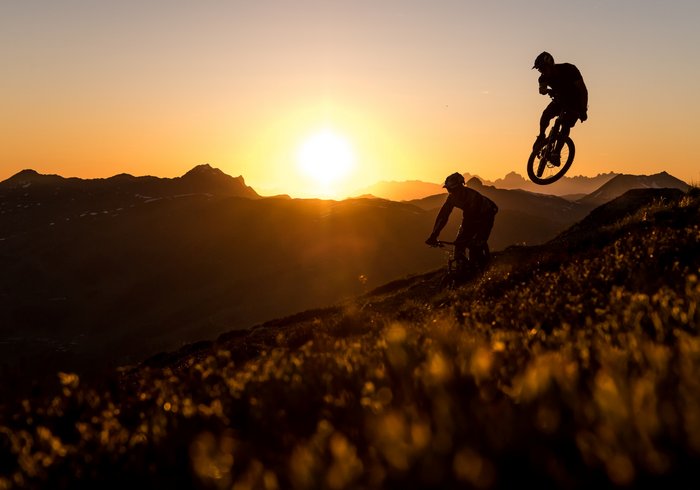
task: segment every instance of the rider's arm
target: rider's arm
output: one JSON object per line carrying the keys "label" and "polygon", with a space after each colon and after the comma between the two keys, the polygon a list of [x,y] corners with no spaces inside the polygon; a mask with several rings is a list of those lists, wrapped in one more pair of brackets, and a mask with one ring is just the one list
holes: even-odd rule
{"label": "rider's arm", "polygon": [[542,75],[538,78],[539,88],[539,93],[543,95],[549,94],[549,90],[548,83],[544,75]]}
{"label": "rider's arm", "polygon": [[436,239],[449,220],[449,217],[454,207],[454,205],[451,200],[449,196],[445,202],[438,213],[435,222],[433,230],[431,234],[431,238]]}

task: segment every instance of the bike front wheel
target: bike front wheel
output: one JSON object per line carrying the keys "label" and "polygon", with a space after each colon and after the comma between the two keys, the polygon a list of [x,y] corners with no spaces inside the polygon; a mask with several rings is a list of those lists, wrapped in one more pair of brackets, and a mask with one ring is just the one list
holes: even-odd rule
{"label": "bike front wheel", "polygon": [[532,152],[528,160],[527,167],[527,172],[530,179],[535,183],[541,185],[546,185],[555,182],[565,175],[573,162],[575,154],[575,147],[571,138],[567,138],[565,141],[560,153],[560,165],[556,166],[549,161],[549,152],[544,149]]}

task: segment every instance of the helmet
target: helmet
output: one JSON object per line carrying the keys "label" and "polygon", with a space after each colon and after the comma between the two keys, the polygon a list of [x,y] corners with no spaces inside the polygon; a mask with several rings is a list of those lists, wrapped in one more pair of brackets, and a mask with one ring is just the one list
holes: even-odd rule
{"label": "helmet", "polygon": [[549,53],[545,51],[539,54],[536,59],[532,68],[534,69],[538,69],[546,65],[550,65],[554,64],[554,60],[553,56]]}
{"label": "helmet", "polygon": [[464,185],[465,181],[464,176],[457,172],[455,172],[447,177],[443,186],[443,187],[448,189],[448,190],[456,188]]}

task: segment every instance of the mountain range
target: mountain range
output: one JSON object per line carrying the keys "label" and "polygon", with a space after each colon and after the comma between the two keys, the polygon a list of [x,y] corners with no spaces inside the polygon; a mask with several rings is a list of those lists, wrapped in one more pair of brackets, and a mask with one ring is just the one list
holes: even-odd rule
{"label": "mountain range", "polygon": [[[157,355],[94,380],[73,372],[50,373],[49,386],[19,398],[0,397],[0,485],[4,488],[147,488],[442,489],[474,488],[498,490],[528,486],[551,489],[602,488],[606,489],[695,488],[700,454],[697,436],[700,429],[700,309],[698,234],[700,222],[700,192],[668,188],[636,188],[599,207],[552,240],[537,246],[515,246],[496,252],[488,269],[451,289],[440,288],[443,269],[403,277],[343,301],[269,320],[247,329],[231,331]],[[265,287],[258,295],[273,294]]]}
{"label": "mountain range", "polygon": [[[423,245],[445,196],[441,194],[403,202],[374,198],[336,200],[265,198],[246,185],[242,177],[233,178],[208,165],[200,165],[178,178],[136,177],[124,174],[105,179],[66,178],[25,170],[0,183],[0,314],[4,320],[0,336],[0,380],[39,378],[46,372],[67,368],[86,375],[121,364],[129,364],[155,352],[177,348],[185,342],[212,337],[229,330],[242,329],[266,319],[333,303],[405,276],[431,270],[444,263],[444,253]],[[516,245],[544,243],[586,216],[601,200],[630,188],[657,185],[680,188],[688,186],[666,174],[654,176],[614,176],[598,193],[576,201],[517,189],[501,189],[472,178],[468,184],[493,199],[500,209],[489,243],[494,251]],[[442,237],[453,237],[461,218],[455,211]]]}
{"label": "mountain range", "polygon": [[[562,197],[572,201],[577,201],[597,192],[600,197],[590,196],[588,202],[599,205],[621,195],[626,189],[638,187],[649,187],[653,188],[670,187],[688,189],[688,184],[664,172],[648,176],[612,173],[600,174],[594,177],[578,176],[571,177],[565,176],[555,183],[544,186],[538,185],[524,178],[516,172],[511,172],[503,178],[492,181],[486,180],[476,175],[464,173],[465,181],[475,179],[486,187],[493,187],[504,190],[521,190],[539,194],[544,194]],[[361,190],[359,194],[365,197],[377,197],[397,201],[413,201],[445,192],[441,184],[432,183],[415,180],[409,181],[381,181]],[[602,187],[608,183],[612,184],[606,188]]]}
{"label": "mountain range", "polygon": [[[594,177],[576,176],[571,177],[565,176],[555,183],[543,187],[534,183],[515,172],[511,172],[503,178],[491,181],[469,173],[463,173],[466,181],[475,178],[482,182],[484,186],[492,186],[502,189],[518,189],[538,193],[543,193],[575,199],[582,197],[594,191],[613,178],[621,174],[611,173],[600,174]],[[357,194],[364,196],[373,196],[396,201],[405,201],[418,199],[443,192],[442,184],[433,183],[416,180],[408,181],[381,181],[360,190]]]}

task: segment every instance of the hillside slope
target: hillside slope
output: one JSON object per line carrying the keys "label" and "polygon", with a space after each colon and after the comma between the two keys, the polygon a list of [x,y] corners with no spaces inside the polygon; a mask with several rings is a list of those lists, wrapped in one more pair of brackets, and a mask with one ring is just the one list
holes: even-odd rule
{"label": "hillside slope", "polygon": [[62,373],[58,393],[38,396],[0,410],[0,486],[49,486],[53,488],[147,486],[189,488],[431,488],[513,488],[528,484],[553,488],[694,488],[700,456],[700,194],[650,189],[624,195],[600,210],[603,222],[591,220],[539,247],[511,247],[497,254],[490,268],[479,278],[453,291],[436,290],[440,271],[405,278],[344,303],[271,321],[245,332],[235,332],[158,357],[128,370],[101,386],[87,386],[75,375]]}

